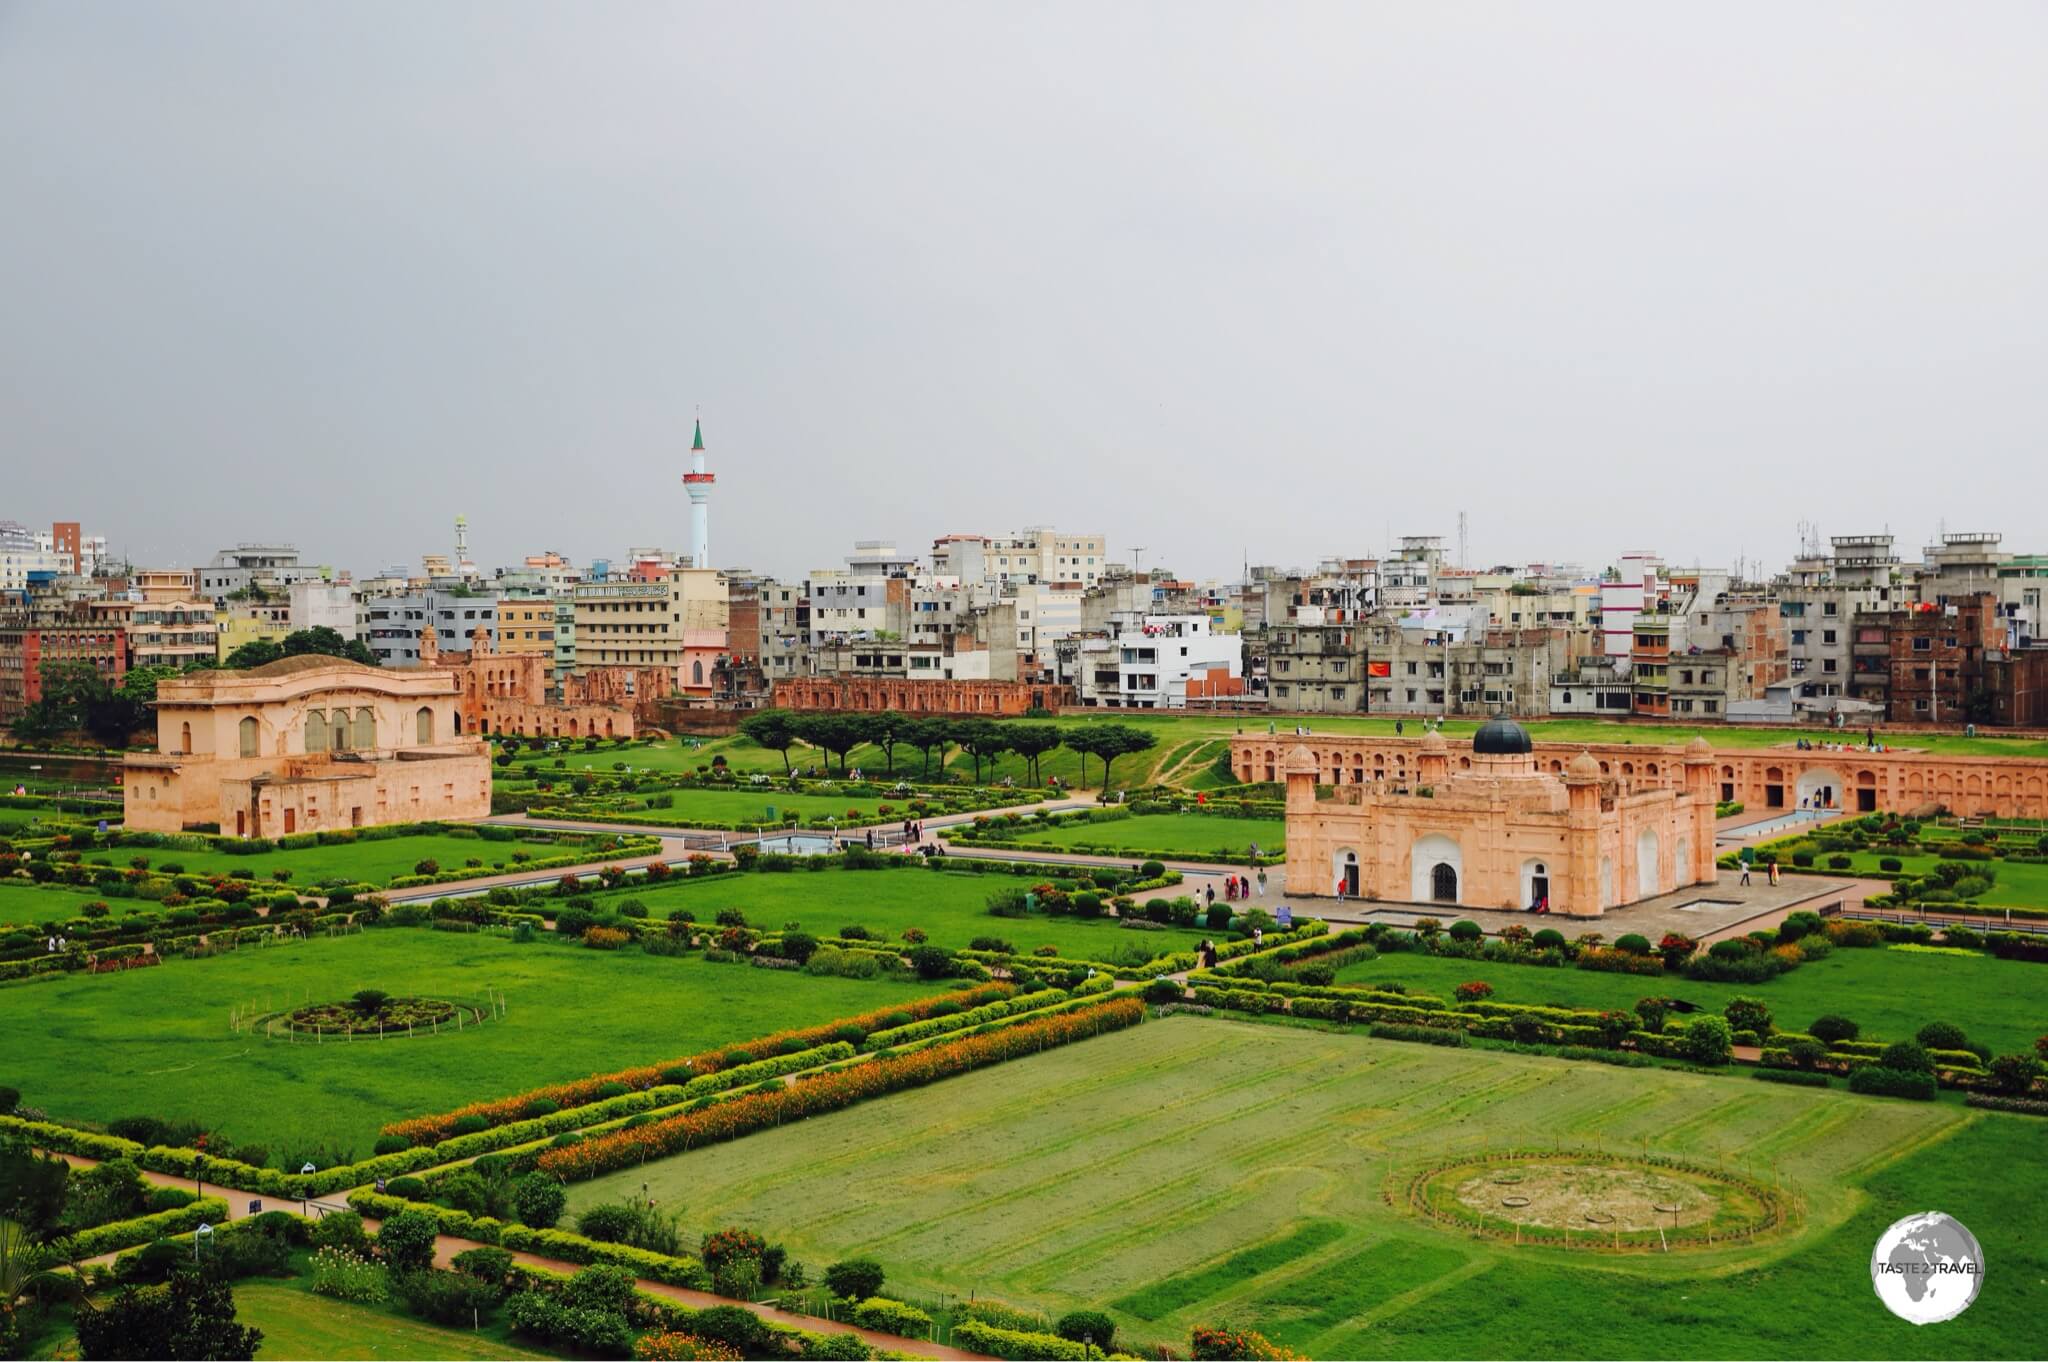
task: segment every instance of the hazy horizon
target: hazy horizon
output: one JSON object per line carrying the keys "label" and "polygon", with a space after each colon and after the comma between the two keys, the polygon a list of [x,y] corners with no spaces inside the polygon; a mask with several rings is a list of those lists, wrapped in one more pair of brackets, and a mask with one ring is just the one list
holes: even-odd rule
{"label": "hazy horizon", "polygon": [[10,456],[0,519],[78,520],[144,565],[197,565],[235,541],[280,539],[357,576],[449,549],[457,512],[485,569],[553,548],[579,561],[688,540],[681,476],[700,407],[713,471],[712,561],[794,576],[878,538],[923,555],[935,536],[1046,525],[1108,535],[1111,556],[1202,578],[1379,552],[1404,533],[1456,538],[1467,512],[1473,566],[1569,560],[1593,572],[1634,547],[1682,564],[1782,566],[1807,521],[1825,535],[1889,529],[1909,560],[1944,529],[2003,531],[2008,549],[2048,551],[2037,497],[2046,429],[2047,14],[2038,5],[1575,6],[702,5],[1,3],[0,411]]}

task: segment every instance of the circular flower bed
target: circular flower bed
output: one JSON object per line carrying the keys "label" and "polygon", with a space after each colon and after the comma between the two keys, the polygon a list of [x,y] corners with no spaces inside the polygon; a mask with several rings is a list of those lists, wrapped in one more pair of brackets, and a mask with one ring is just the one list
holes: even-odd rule
{"label": "circular flower bed", "polygon": [[1414,1174],[1407,1187],[1408,1205],[1420,1215],[1475,1233],[1528,1245],[1623,1251],[1700,1249],[1751,1239],[1787,1225],[1794,1207],[1781,1190],[1728,1171],[1660,1156],[1554,1149],[1488,1152],[1429,1165]]}
{"label": "circular flower bed", "polygon": [[378,1000],[367,1006],[357,1000],[317,1003],[295,1009],[280,1018],[281,1028],[302,1034],[341,1035],[427,1029],[454,1025],[460,1010],[465,1026],[478,1019],[478,1010],[437,999],[413,997],[391,997]]}

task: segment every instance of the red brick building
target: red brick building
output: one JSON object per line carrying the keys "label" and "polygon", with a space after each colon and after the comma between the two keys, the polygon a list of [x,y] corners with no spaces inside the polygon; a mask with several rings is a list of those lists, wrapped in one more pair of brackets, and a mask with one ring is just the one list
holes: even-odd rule
{"label": "red brick building", "polygon": [[1901,722],[1961,723],[1989,717],[1986,684],[1987,655],[2003,649],[2006,633],[1993,596],[1983,592],[1946,605],[1920,604],[1880,615],[1887,632],[1890,666],[1888,719]]}
{"label": "red brick building", "polygon": [[896,711],[907,714],[956,716],[1013,717],[1035,708],[1050,710],[1077,703],[1073,687],[1023,682],[976,680],[903,679],[883,677],[810,677],[775,681],[772,701],[779,707],[802,710]]}
{"label": "red brick building", "polygon": [[48,662],[86,661],[92,664],[109,685],[119,685],[128,668],[127,636],[119,621],[76,605],[64,607],[23,607],[0,613],[0,722],[10,721],[43,698],[41,668]]}

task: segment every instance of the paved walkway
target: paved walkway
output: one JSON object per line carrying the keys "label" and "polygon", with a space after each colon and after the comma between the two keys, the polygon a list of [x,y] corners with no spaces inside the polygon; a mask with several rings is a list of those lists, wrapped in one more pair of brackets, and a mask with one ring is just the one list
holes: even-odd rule
{"label": "paved walkway", "polygon": [[[851,1333],[878,1350],[938,1359],[979,1359],[982,1355],[929,1342],[860,1328],[846,1323],[790,1312],[765,1303],[741,1301],[643,1279],[635,1280],[639,1290],[674,1300],[693,1309],[740,1305],[773,1324],[820,1333]],[[345,1192],[307,1202],[284,1200],[144,1169],[141,1176],[153,1185],[178,1187],[225,1200],[229,1209],[228,1220],[239,1220],[269,1210],[284,1210],[304,1215],[320,1210],[345,1209]],[[457,1254],[486,1244],[444,1234],[437,1238],[436,1263],[446,1268]],[[523,1265],[559,1273],[573,1273],[582,1265],[515,1250],[513,1260]],[[58,1156],[74,1167],[90,1168],[100,1161],[88,1157],[66,1154]],[[84,1260],[88,1264],[110,1264],[125,1249]],[[374,1232],[379,1222],[366,1216],[364,1225]]]}

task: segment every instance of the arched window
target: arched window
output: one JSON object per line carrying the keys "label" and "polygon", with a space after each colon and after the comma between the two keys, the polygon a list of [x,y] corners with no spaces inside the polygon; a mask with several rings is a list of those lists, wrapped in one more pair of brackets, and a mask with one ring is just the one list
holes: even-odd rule
{"label": "arched window", "polygon": [[374,748],[377,744],[374,715],[371,709],[366,707],[358,709],[355,713],[351,737],[352,743],[356,748],[365,750]]}
{"label": "arched window", "polygon": [[702,686],[704,682],[704,671],[701,659],[693,661],[692,665],[693,685]]}
{"label": "arched window", "polygon": [[252,716],[245,716],[239,723],[239,748],[241,757],[254,757],[259,755],[259,725],[257,719]]}
{"label": "arched window", "polygon": [[416,713],[416,742],[420,744],[429,744],[434,741],[433,730],[433,710],[429,707],[423,706]]}
{"label": "arched window", "polygon": [[1454,904],[1458,902],[1458,878],[1456,868],[1447,863],[1438,863],[1432,868],[1431,893],[1433,901]]}
{"label": "arched window", "polygon": [[350,728],[348,711],[344,709],[336,709],[332,714],[330,720],[330,747],[334,752],[350,750]]}
{"label": "arched window", "polygon": [[309,710],[305,716],[304,727],[304,746],[307,753],[325,752],[329,746],[329,723],[327,713],[321,710]]}
{"label": "arched window", "polygon": [[189,755],[192,751],[192,731],[190,722],[183,722],[181,726],[180,751]]}

